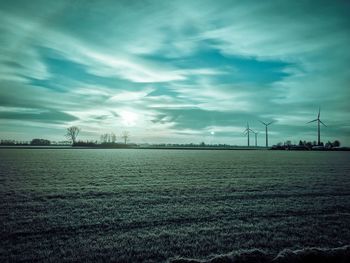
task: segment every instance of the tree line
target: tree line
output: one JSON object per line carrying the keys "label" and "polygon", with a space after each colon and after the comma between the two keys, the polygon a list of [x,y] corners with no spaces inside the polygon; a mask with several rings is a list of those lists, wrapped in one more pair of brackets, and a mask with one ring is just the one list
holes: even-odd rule
{"label": "tree line", "polygon": [[329,150],[338,148],[342,145],[341,144],[339,140],[332,141],[334,142],[329,141],[326,143],[320,142],[320,144],[319,145],[316,141],[310,142],[312,141],[305,141],[300,140],[298,144],[294,144],[289,140],[284,142],[285,143],[280,142],[273,146],[272,145],[272,149],[279,150],[306,150],[319,149],[320,147],[325,149],[329,149]]}
{"label": "tree line", "polygon": [[[97,140],[96,142],[92,142],[86,141],[88,142],[81,141],[77,141],[78,136],[81,130],[78,126],[72,126],[67,128],[65,136],[71,142],[73,146],[76,145],[80,145],[82,146],[88,144],[97,144]],[[111,132],[112,133],[105,133],[100,136],[100,140],[101,144],[115,144],[117,141],[117,137],[115,133]],[[126,146],[129,141],[130,139],[130,133],[127,131],[123,131],[120,137],[123,141]]]}
{"label": "tree line", "polygon": [[[71,126],[66,129],[65,139],[66,137],[67,141],[53,142],[49,140],[40,138],[35,138],[30,141],[3,140],[0,140],[0,145],[7,146],[47,146],[54,144],[55,145],[65,145],[70,144],[74,146],[91,146],[98,145],[99,143],[98,141],[86,141],[78,140],[78,137],[81,131],[80,127],[75,126]],[[127,145],[130,140],[130,133],[127,131],[123,131],[119,137],[122,141],[122,143],[117,142],[118,137],[114,132],[108,133],[103,133],[100,137],[100,144],[105,146],[116,144],[122,144]]]}

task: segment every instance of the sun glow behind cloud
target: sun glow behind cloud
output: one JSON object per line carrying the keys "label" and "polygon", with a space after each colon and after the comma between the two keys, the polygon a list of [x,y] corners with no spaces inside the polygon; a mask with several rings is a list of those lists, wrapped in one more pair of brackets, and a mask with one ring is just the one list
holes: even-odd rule
{"label": "sun glow behind cloud", "polygon": [[[130,130],[133,141],[152,142],[198,142],[209,140],[214,143],[245,144],[245,138],[241,135],[248,120],[253,129],[263,131],[258,119],[277,121],[271,129],[271,142],[302,139],[315,140],[315,127],[304,124],[317,113],[318,106],[322,108],[322,118],[329,127],[324,130],[324,140],[338,139],[349,144],[350,124],[348,102],[350,98],[348,87],[350,76],[347,65],[350,58],[347,48],[350,44],[348,3],[340,1],[330,5],[327,1],[314,5],[307,1],[302,1],[297,4],[285,0],[279,4],[250,1],[199,1],[186,1],[163,2],[165,1],[108,1],[87,3],[64,1],[57,3],[42,1],[1,1],[0,15],[0,124],[2,128],[0,136],[4,138],[29,139],[35,136],[44,136],[55,140],[63,137],[65,127],[73,124],[82,127],[81,137],[88,139],[97,139],[101,133],[109,131],[119,133],[126,128]],[[30,123],[31,129],[22,123]],[[45,134],[41,134],[44,126]]]}
{"label": "sun glow behind cloud", "polygon": [[128,111],[122,111],[120,114],[122,121],[122,123],[126,126],[135,126],[137,123],[138,118],[139,120],[139,116],[135,113]]}

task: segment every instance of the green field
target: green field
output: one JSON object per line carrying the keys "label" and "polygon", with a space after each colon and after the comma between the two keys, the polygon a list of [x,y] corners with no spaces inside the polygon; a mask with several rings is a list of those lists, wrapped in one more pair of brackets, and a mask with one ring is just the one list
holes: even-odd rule
{"label": "green field", "polygon": [[275,254],[286,248],[297,249],[314,246],[325,248],[339,247],[350,244],[350,152],[297,152],[281,151],[151,150],[113,149],[109,150],[85,149],[0,149],[0,211],[1,231],[0,262],[15,261],[78,261],[159,262],[178,257],[205,259],[215,255],[255,248]]}

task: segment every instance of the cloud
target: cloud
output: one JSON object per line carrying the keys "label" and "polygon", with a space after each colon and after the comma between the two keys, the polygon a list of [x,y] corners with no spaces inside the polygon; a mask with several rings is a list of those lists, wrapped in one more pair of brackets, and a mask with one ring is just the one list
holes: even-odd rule
{"label": "cloud", "polygon": [[[239,129],[249,121],[255,129],[260,129],[258,119],[277,120],[271,132],[271,140],[275,143],[286,138],[301,137],[309,140],[313,138],[313,128],[304,124],[322,106],[322,119],[330,125],[324,132],[324,139],[338,138],[349,144],[350,122],[348,102],[350,98],[348,87],[350,76],[348,68],[350,36],[349,31],[350,20],[348,16],[349,5],[342,0],[330,5],[326,0],[315,4],[308,1],[292,2],[288,1],[268,2],[244,1],[199,1],[185,1],[166,2],[153,0],[144,2],[132,1],[73,2],[63,1],[49,3],[45,1],[1,1],[0,6],[0,102],[1,112],[0,119],[9,129],[23,119],[32,124],[31,132],[39,125],[49,127],[60,136],[56,125],[80,125],[90,139],[104,131],[130,129],[134,135],[134,140],[147,141],[187,141],[210,140],[242,144],[246,142]],[[208,134],[214,130],[216,134],[209,138]]]}
{"label": "cloud", "polygon": [[44,123],[62,123],[70,121],[76,120],[77,118],[71,115],[65,113],[61,111],[57,111],[48,109],[37,109],[15,108],[10,108],[2,107],[0,110],[0,119],[21,120],[27,120],[38,121]]}

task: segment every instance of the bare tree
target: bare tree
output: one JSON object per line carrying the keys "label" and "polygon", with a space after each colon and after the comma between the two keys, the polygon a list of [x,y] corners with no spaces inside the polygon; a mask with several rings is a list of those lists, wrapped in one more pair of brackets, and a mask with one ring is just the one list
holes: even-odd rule
{"label": "bare tree", "polygon": [[116,135],[112,132],[111,135],[111,142],[114,143],[115,143],[117,139]]}
{"label": "bare tree", "polygon": [[108,138],[108,134],[106,133],[107,134],[102,134],[100,137],[102,143],[107,143]]}
{"label": "bare tree", "polygon": [[75,143],[78,135],[80,131],[80,129],[76,126],[72,126],[68,128],[67,127],[67,131],[66,135],[67,139],[71,140],[73,144]]}
{"label": "bare tree", "polygon": [[122,137],[124,141],[124,144],[127,144],[127,140],[128,141],[130,136],[128,131],[123,131],[121,138]]}
{"label": "bare tree", "polygon": [[117,138],[115,134],[113,133],[104,133],[106,134],[102,134],[100,137],[101,142],[104,143],[114,143],[116,142],[116,138]]}

